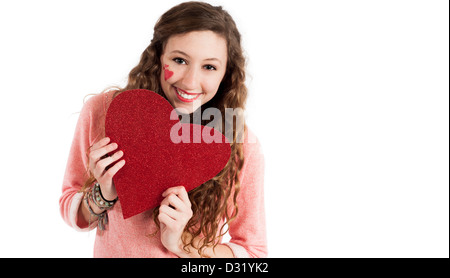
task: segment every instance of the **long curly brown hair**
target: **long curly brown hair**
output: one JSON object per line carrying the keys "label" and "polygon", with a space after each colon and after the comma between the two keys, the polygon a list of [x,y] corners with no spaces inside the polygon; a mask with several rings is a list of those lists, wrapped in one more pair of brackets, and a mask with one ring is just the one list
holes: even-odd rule
{"label": "long curly brown hair", "polygon": [[[224,116],[226,108],[240,108],[244,110],[247,97],[247,89],[245,85],[245,59],[241,45],[241,36],[232,17],[220,6],[214,6],[201,2],[186,2],[173,7],[161,16],[155,25],[153,37],[150,44],[144,51],[137,66],[133,68],[129,74],[127,85],[123,88],[116,88],[113,98],[124,91],[134,89],[146,89],[151,90],[166,98],[160,84],[161,65],[160,58],[163,53],[165,45],[171,36],[196,31],[212,31],[226,38],[228,49],[226,72],[215,96],[199,109],[203,110],[212,107],[217,108]],[[188,193],[192,206],[193,216],[185,227],[185,236],[183,236],[184,248],[187,252],[196,237],[202,237],[198,252],[202,256],[205,247],[211,246],[215,247],[218,243],[218,238],[228,232],[223,228],[234,219],[238,212],[236,199],[240,189],[240,184],[238,176],[243,166],[244,161],[242,141],[238,140],[238,132],[235,122],[231,123],[234,138],[230,138],[231,154],[229,161],[222,171],[215,177]],[[159,228],[160,223],[157,218],[159,211],[159,206],[153,210],[153,218]],[[95,179],[91,173],[83,188],[89,187]],[[222,116],[222,127],[217,128],[223,133],[225,132],[226,119]],[[219,230],[219,225],[224,217],[224,222]],[[202,120],[202,124],[207,124],[206,120]],[[233,211],[233,215],[229,215],[228,211]]]}

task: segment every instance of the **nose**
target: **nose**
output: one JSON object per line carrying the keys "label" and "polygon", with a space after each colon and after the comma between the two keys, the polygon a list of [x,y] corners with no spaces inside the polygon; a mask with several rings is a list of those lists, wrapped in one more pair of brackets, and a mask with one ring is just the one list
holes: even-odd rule
{"label": "nose", "polygon": [[195,68],[191,66],[187,68],[181,80],[181,85],[185,88],[182,88],[188,91],[191,90],[194,90],[199,87],[199,71]]}

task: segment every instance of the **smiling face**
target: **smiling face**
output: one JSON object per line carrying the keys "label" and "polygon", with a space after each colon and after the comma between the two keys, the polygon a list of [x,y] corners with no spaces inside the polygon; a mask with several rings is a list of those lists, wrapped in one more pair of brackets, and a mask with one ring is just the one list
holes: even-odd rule
{"label": "smiling face", "polygon": [[219,35],[211,31],[196,31],[170,37],[165,46],[161,59],[162,70],[160,78],[161,86],[168,100],[174,108],[184,108],[189,113],[193,112],[202,105],[206,103],[214,97],[225,74],[227,59],[227,47],[226,40]]}

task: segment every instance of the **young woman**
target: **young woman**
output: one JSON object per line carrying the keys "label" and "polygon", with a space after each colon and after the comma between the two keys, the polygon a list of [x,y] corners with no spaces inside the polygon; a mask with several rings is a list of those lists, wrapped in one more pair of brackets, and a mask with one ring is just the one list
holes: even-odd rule
{"label": "young woman", "polygon": [[[239,140],[238,131],[234,129],[231,145],[231,156],[226,166],[217,176],[188,193],[183,186],[169,188],[162,195],[164,199],[158,207],[124,220],[122,216],[120,203],[113,182],[114,175],[126,165],[120,146],[105,137],[104,124],[106,112],[113,98],[125,90],[136,89],[146,89],[154,91],[167,99],[174,108],[184,108],[191,116],[198,109],[203,110],[209,107],[217,108],[225,116],[225,108],[244,109],[247,96],[245,84],[245,60],[241,46],[240,35],[231,16],[221,8],[200,2],[188,2],[177,5],[163,14],[156,24],[152,41],[142,54],[139,64],[131,70],[126,87],[107,91],[90,98],[84,105],[77,124],[64,179],[60,207],[63,219],[76,230],[86,231],[97,228],[94,252],[94,257],[267,257],[263,187],[264,161],[258,141],[250,142],[247,138],[255,138],[245,125],[243,142]],[[92,197],[94,185],[101,193],[101,202]],[[228,231],[231,238],[230,242],[222,243],[222,236]],[[113,201],[110,207],[99,204],[104,200]],[[221,131],[225,131],[226,122],[223,118]],[[105,155],[114,152],[111,156]]]}

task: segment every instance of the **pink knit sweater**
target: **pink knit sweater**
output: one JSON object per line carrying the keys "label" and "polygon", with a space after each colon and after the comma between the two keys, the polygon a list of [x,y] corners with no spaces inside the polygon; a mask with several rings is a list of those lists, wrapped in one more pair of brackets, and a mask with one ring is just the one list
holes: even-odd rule
{"label": "pink knit sweater", "polygon": [[[238,206],[238,213],[236,218],[229,226],[230,242],[225,243],[231,248],[235,257],[267,257],[267,249],[264,204],[264,159],[259,142],[249,130],[245,137],[244,149],[245,163],[240,175],[241,187],[237,200]],[[88,231],[97,227],[96,221],[88,227],[81,227],[77,219],[79,206],[81,205],[83,194],[79,192],[81,187],[87,178],[86,174],[88,167],[87,149],[98,140],[104,137],[104,120],[107,109],[112,99],[113,92],[109,91],[90,98],[83,107],[78,120],[66,168],[60,201],[60,211],[65,222],[78,231]],[[152,218],[152,211],[148,211],[124,220],[122,214],[120,200],[108,212],[109,223],[105,231],[97,230],[94,248],[94,257],[176,257],[176,255],[170,252],[161,244],[159,231],[154,237],[145,236],[158,230]]]}

